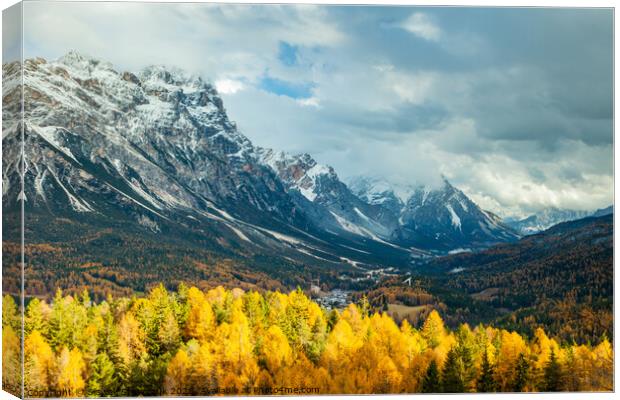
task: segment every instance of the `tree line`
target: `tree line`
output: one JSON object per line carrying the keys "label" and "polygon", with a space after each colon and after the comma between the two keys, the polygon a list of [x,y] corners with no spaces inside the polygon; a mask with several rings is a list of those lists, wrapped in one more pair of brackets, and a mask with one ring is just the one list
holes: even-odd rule
{"label": "tree line", "polygon": [[[57,292],[51,303],[36,298],[29,301],[25,311],[24,362],[26,393],[37,397],[171,395],[208,395],[228,390],[232,393],[247,393],[247,388],[315,388],[319,394],[370,393],[550,391],[613,391],[613,349],[605,336],[595,344],[561,344],[538,327],[530,339],[517,333],[482,325],[471,328],[465,323],[455,330],[447,330],[438,312],[432,311],[420,327],[411,326],[405,319],[399,326],[385,313],[374,313],[363,303],[350,305],[342,310],[325,310],[299,290],[288,293],[229,290],[219,287],[206,291],[182,285],[174,293],[159,285],[143,297],[110,297],[96,304],[86,291],[74,296]],[[12,297],[5,295],[3,303],[3,387],[11,391],[20,386],[20,313]]]}

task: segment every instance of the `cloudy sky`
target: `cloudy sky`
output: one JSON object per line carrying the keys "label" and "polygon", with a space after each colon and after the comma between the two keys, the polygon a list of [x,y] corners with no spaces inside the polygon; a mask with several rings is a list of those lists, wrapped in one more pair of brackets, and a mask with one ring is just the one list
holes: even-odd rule
{"label": "cloudy sky", "polygon": [[576,209],[595,209],[613,202],[613,172],[612,11],[603,9],[559,9],[367,7],[113,3],[55,3],[27,2],[24,9],[25,57],[38,56],[54,59],[73,49],[111,62],[120,70],[136,70],[151,64],[174,65],[199,74],[214,83],[221,93],[230,117],[255,144],[295,152],[309,152],[320,162],[332,165],[342,178],[363,174],[385,177],[397,183],[436,183],[442,174],[483,206],[504,215],[524,214],[551,206]]}

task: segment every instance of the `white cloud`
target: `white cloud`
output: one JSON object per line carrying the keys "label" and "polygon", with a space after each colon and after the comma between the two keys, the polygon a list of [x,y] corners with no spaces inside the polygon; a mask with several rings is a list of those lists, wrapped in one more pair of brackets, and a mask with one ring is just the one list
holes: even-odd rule
{"label": "white cloud", "polygon": [[221,79],[216,81],[215,82],[215,86],[217,91],[222,94],[234,94],[244,89],[245,86],[242,81],[230,79]]}
{"label": "white cloud", "polygon": [[417,36],[430,41],[437,41],[441,38],[442,31],[425,13],[415,12],[408,17],[401,25],[401,27]]}
{"label": "white cloud", "polygon": [[428,100],[432,93],[437,83],[438,74],[431,72],[416,72],[411,74],[389,71],[385,76],[386,83],[401,100],[414,104],[421,104]]}
{"label": "white cloud", "polygon": [[386,72],[394,70],[394,66],[390,64],[380,64],[373,66],[373,70],[374,69],[380,72]]}
{"label": "white cloud", "polygon": [[318,108],[320,107],[320,103],[318,98],[314,97],[310,97],[310,98],[301,99],[297,99],[297,101],[300,105],[305,106],[315,107]]}
{"label": "white cloud", "polygon": [[[593,159],[612,160],[611,149],[600,148],[596,149],[579,142],[569,141],[564,145],[565,149],[559,157],[541,158],[527,164],[497,152],[490,152],[476,157],[469,154],[441,154],[443,150],[438,149],[437,159],[444,160],[442,172],[482,207],[503,216],[525,217],[534,212],[550,207],[583,210],[594,210],[610,204],[613,198],[613,175],[604,168],[595,168],[590,165]],[[564,176],[567,170],[583,172],[582,180],[577,184]],[[531,171],[532,167],[544,172],[545,179],[533,179]]]}
{"label": "white cloud", "polygon": [[326,8],[306,5],[266,5],[189,3],[84,3],[58,2],[54,3],[29,3],[25,5],[25,48],[27,57],[42,56],[48,58],[58,58],[70,50],[75,50],[110,61],[119,68],[134,70],[150,64],[172,65],[203,75],[209,79],[237,78],[249,83],[255,82],[268,70],[275,74],[282,74],[278,57],[278,46],[280,41],[311,47],[327,47],[339,45],[349,40],[329,16]]}

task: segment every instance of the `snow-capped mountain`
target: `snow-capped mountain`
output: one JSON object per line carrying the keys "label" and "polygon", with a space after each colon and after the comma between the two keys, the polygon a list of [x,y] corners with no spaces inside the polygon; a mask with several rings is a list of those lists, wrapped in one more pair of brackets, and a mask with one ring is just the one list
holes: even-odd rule
{"label": "snow-capped mountain", "polygon": [[386,215],[386,210],[379,206],[365,202],[354,194],[345,183],[341,181],[332,167],[319,164],[308,154],[291,155],[284,152],[279,152],[269,149],[258,149],[258,155],[262,163],[270,167],[279,177],[300,208],[304,209],[314,223],[329,231],[352,234],[381,241],[390,238],[395,226],[394,215]]}
{"label": "snow-capped mountain", "polygon": [[[407,251],[372,239],[372,234],[366,231],[352,232],[358,227],[353,220],[348,230],[346,219],[339,221],[324,205],[330,200],[318,192],[314,203],[289,188],[290,180],[285,180],[262,161],[261,153],[227,116],[222,101],[214,87],[200,78],[172,68],[153,66],[134,73],[117,71],[108,63],[72,52],[57,60],[32,59],[24,61],[24,189],[22,193],[20,94],[20,64],[4,64],[3,175],[3,208],[19,212],[20,200],[24,198],[27,218],[49,219],[46,215],[98,226],[115,226],[130,230],[143,229],[170,237],[177,236],[216,248],[219,253],[231,255],[273,254],[290,264],[294,260],[328,265],[355,262],[382,263],[381,258],[373,253],[390,254],[392,262],[407,259]],[[321,191],[347,190],[338,185],[338,180],[318,172],[309,176]],[[334,229],[326,230],[319,215],[329,214]],[[39,230],[42,239],[46,228],[54,228],[42,225]]]}
{"label": "snow-capped mountain", "polygon": [[501,219],[492,213],[481,209],[461,191],[453,186],[445,179],[437,188],[420,185],[402,186],[393,185],[384,180],[373,178],[358,177],[350,180],[351,189],[362,199],[389,209],[398,219],[398,227],[393,233],[392,240],[403,245],[436,249],[460,249],[486,247],[493,243],[516,240],[517,236],[514,231],[502,223]]}
{"label": "snow-capped mountain", "polygon": [[594,211],[561,209],[554,207],[548,208],[522,219],[507,219],[506,223],[521,234],[524,235],[534,234],[545,230],[554,225],[564,222],[581,219],[590,216],[594,216],[599,217],[613,213],[613,205],[609,207]]}
{"label": "snow-capped mountain", "polygon": [[402,226],[401,237],[406,243],[410,241],[421,247],[434,246],[441,248],[467,248],[486,247],[494,243],[517,240],[518,236],[515,232],[503,223],[499,217],[488,211],[483,210],[460,190],[451,185],[448,181],[444,180],[443,184],[438,188],[417,188],[408,200],[401,213],[400,220]]}
{"label": "snow-capped mountain", "polygon": [[404,206],[415,190],[415,186],[409,186],[395,185],[382,178],[377,177],[357,176],[349,179],[347,183],[351,189],[356,195],[369,204],[380,206],[389,210],[394,214],[399,215]]}
{"label": "snow-capped mountain", "polygon": [[[229,213],[248,221],[258,220],[265,214],[296,226],[305,226],[306,222],[284,191],[280,180],[268,169],[256,162],[252,144],[227,117],[221,99],[212,86],[201,79],[176,70],[150,66],[136,74],[116,72],[110,64],[75,53],[70,53],[57,61],[49,63],[42,59],[27,60],[24,66],[25,138],[26,162],[24,195],[30,204],[53,209],[67,208],[80,213],[102,213],[106,209],[120,204],[138,217],[151,218],[155,215],[165,218],[169,212],[185,209],[206,211],[211,204],[225,204]],[[14,164],[5,168],[5,181],[10,187],[17,184]],[[5,131],[7,143],[18,139],[18,128]]]}
{"label": "snow-capped mountain", "polygon": [[299,191],[307,200],[314,202],[318,196],[323,195],[321,191],[321,184],[326,180],[336,180],[338,179],[333,168],[319,164],[307,153],[296,155],[291,155],[281,151],[276,151],[272,149],[258,148],[257,153],[261,162],[271,168],[290,189]]}
{"label": "snow-capped mountain", "polygon": [[428,192],[421,188],[387,189],[375,184],[353,191],[341,181],[333,168],[318,164],[309,154],[293,155],[256,147],[227,116],[222,100],[213,86],[201,78],[173,68],[151,66],[134,73],[116,71],[111,64],[73,52],[57,60],[31,59],[24,62],[23,92],[24,100],[24,188],[21,192],[22,167],[20,155],[22,126],[18,99],[21,95],[20,64],[4,64],[3,177],[3,205],[6,210],[19,210],[19,199],[24,199],[27,215],[49,215],[98,226],[133,227],[164,235],[191,238],[202,246],[206,243],[224,254],[251,255],[269,253],[289,262],[301,258],[326,265],[348,263],[358,268],[359,262],[394,265],[409,259],[409,246],[431,249],[451,250],[458,247],[470,248],[513,239],[511,233],[490,214],[481,210],[463,194],[446,182],[443,188]]}

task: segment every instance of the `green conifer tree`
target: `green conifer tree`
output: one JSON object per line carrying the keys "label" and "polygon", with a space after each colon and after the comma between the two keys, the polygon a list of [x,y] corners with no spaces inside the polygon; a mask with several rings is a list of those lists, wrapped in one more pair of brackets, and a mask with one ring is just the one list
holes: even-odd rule
{"label": "green conifer tree", "polygon": [[115,368],[113,363],[105,353],[98,354],[91,365],[91,372],[87,388],[87,395],[91,397],[97,397],[118,396],[118,380],[115,374]]}
{"label": "green conifer tree", "polygon": [[463,367],[463,375],[464,391],[469,392],[473,391],[475,386],[475,380],[477,372],[474,363],[474,346],[475,346],[473,334],[467,325],[461,325],[456,332],[457,344],[456,350],[458,358],[461,360]]}
{"label": "green conifer tree", "polygon": [[442,373],[442,388],[444,393],[460,393],[464,392],[463,369],[462,360],[459,359],[455,348],[453,348],[448,352]]}
{"label": "green conifer tree", "polygon": [[546,364],[544,370],[543,391],[548,392],[553,392],[561,390],[562,378],[562,373],[561,366],[558,361],[554,351],[552,348],[549,361]]}
{"label": "green conifer tree", "polygon": [[338,321],[339,321],[340,317],[337,310],[336,309],[332,309],[329,313],[327,319],[327,325],[328,331],[331,331]]}
{"label": "green conifer tree", "polygon": [[517,392],[523,392],[528,382],[529,376],[529,365],[528,361],[523,353],[521,353],[517,362],[515,378],[512,387],[512,391]]}
{"label": "green conifer tree", "polygon": [[423,380],[421,390],[422,393],[441,393],[441,383],[439,370],[436,361],[433,359],[430,363]]}
{"label": "green conifer tree", "polygon": [[481,366],[481,370],[480,375],[477,381],[476,388],[478,392],[495,392],[497,389],[497,385],[494,378],[494,368],[490,363],[487,350],[485,350]]}

